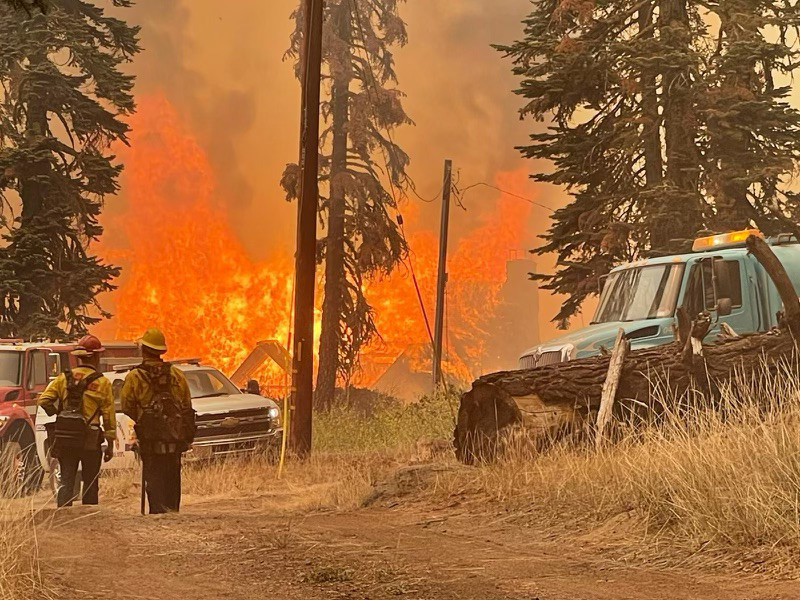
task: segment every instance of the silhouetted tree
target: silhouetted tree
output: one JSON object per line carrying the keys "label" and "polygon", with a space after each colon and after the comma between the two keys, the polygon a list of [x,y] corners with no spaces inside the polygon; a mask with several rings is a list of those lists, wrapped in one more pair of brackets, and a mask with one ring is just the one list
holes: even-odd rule
{"label": "silhouetted tree", "polygon": [[775,74],[789,74],[797,64],[797,41],[785,32],[797,24],[798,8],[775,0],[725,0],[710,4],[687,0],[611,0],[599,3],[582,0],[542,0],[525,21],[525,38],[513,45],[497,47],[514,61],[514,71],[523,81],[518,93],[528,100],[522,115],[551,123],[547,131],[531,135],[532,143],[521,150],[527,157],[552,161],[554,171],[536,176],[536,180],[566,186],[574,199],[554,214],[554,224],[535,253],[558,253],[558,270],[553,276],[538,276],[545,288],[568,296],[555,320],[565,327],[585,298],[598,290],[598,278],[619,263],[650,254],[664,254],[684,250],[699,231],[756,225],[769,233],[793,227],[798,206],[787,185],[800,149],[800,114],[787,104],[788,88],[775,85]]}
{"label": "silhouetted tree", "polygon": [[[319,259],[325,263],[325,280],[319,360],[315,404],[323,409],[334,401],[337,378],[348,380],[358,365],[359,352],[377,333],[372,310],[363,293],[363,284],[368,279],[390,273],[406,252],[406,245],[390,212],[396,208],[396,194],[405,184],[409,158],[392,139],[392,131],[402,125],[411,123],[402,106],[402,93],[394,87],[397,82],[392,49],[407,42],[405,25],[398,13],[399,0],[333,0],[326,2],[323,41],[326,97],[321,105],[325,125],[321,137],[322,156],[320,177],[328,196],[320,198],[320,215],[326,235],[320,242]],[[293,16],[297,25],[291,40],[290,56],[298,58],[302,44],[303,13],[299,9]],[[290,199],[297,196],[297,167],[290,164],[282,181]]]}
{"label": "silhouetted tree", "polygon": [[[98,221],[105,196],[116,193],[121,166],[115,163],[108,146],[115,141],[126,141],[127,126],[118,116],[133,112],[133,76],[121,73],[120,67],[139,51],[136,28],[106,14],[104,10],[84,0],[49,0],[46,12],[0,4],[0,202],[0,226],[4,231],[0,259],[0,335],[30,338],[62,338],[79,334],[106,313],[97,305],[96,294],[113,289],[112,281],[120,271],[90,253],[90,244],[103,233]],[[129,0],[112,0],[115,7],[129,7]]]}

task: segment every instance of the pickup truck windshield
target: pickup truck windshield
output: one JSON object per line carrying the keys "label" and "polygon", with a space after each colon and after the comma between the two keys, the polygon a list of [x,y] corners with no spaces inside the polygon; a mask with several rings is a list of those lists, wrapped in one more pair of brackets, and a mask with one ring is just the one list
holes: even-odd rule
{"label": "pickup truck windshield", "polygon": [[241,391],[234,386],[224,375],[214,369],[203,369],[199,370],[191,370],[183,372],[189,386],[192,398],[198,398],[241,394]]}
{"label": "pickup truck windshield", "polygon": [[5,386],[19,386],[21,383],[21,369],[23,352],[13,351],[0,351],[0,385]]}
{"label": "pickup truck windshield", "polygon": [[676,306],[684,268],[684,264],[665,264],[630,268],[610,274],[602,291],[598,307],[592,323],[600,323],[641,320],[673,316]]}

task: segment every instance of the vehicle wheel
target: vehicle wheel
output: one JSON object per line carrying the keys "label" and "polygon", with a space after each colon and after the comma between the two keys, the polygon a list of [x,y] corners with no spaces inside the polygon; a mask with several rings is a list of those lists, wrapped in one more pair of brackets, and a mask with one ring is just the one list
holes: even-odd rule
{"label": "vehicle wheel", "polygon": [[30,445],[25,448],[17,441],[5,441],[0,452],[0,491],[4,497],[19,497],[34,494],[37,490],[41,480],[35,446]]}

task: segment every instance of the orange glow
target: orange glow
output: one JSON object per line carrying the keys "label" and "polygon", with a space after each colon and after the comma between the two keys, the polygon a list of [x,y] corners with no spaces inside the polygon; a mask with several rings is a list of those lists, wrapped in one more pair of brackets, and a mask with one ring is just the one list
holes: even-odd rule
{"label": "orange glow", "polygon": [[[448,262],[447,309],[445,324],[446,347],[443,355],[445,371],[465,382],[483,371],[482,359],[486,343],[491,335],[490,324],[497,302],[497,295],[506,277],[506,262],[520,246],[530,210],[530,205],[516,198],[502,197],[497,201],[496,209],[450,250]],[[410,272],[405,268],[400,268],[390,277],[374,282],[367,287],[367,296],[375,308],[377,325],[383,339],[373,345],[372,351],[398,356],[409,345],[430,345]],[[421,230],[409,236],[409,244],[413,251],[411,259],[420,286],[430,322],[433,328],[438,254],[438,237],[431,231]],[[498,187],[521,195],[526,190],[527,172],[522,169],[515,172],[501,174],[496,181]],[[431,370],[429,352],[416,352],[416,366],[421,370]]]}
{"label": "orange glow", "polygon": [[[134,339],[148,326],[160,326],[166,333],[172,357],[199,356],[230,374],[259,340],[275,339],[286,345],[289,332],[293,261],[291,251],[273,243],[269,223],[258,223],[269,259],[258,263],[250,259],[232,229],[216,178],[204,151],[168,102],[160,94],[140,97],[138,112],[132,119],[131,148],[116,149],[125,166],[121,182],[128,205],[124,214],[106,218],[107,232],[100,253],[125,268],[119,288],[107,302],[116,316],[96,329],[105,338]],[[445,371],[465,381],[478,374],[500,288],[505,278],[506,260],[520,248],[531,205],[516,198],[498,197],[495,207],[466,234],[451,244],[446,329]],[[380,337],[362,355],[363,371],[352,380],[355,385],[371,385],[400,354],[412,347],[412,363],[420,370],[430,370],[429,339],[408,268],[400,265],[393,275],[367,284],[364,291],[374,307]],[[412,205],[405,210],[413,263],[431,324],[433,320],[438,238],[433,230],[438,224],[422,224]],[[500,188],[524,195],[530,195],[525,168],[500,175],[495,182]],[[264,383],[280,384],[283,377],[274,366],[260,375]],[[277,185],[263,203],[284,202]],[[465,214],[454,208],[455,220]]]}
{"label": "orange glow", "polygon": [[[250,261],[232,232],[224,209],[216,196],[215,179],[206,156],[192,135],[184,129],[172,107],[160,95],[140,98],[138,112],[132,119],[131,148],[118,149],[125,168],[122,181],[128,203],[127,212],[109,224],[104,243],[110,247],[105,254],[125,267],[121,288],[112,295],[116,319],[100,329],[108,338],[135,339],[147,326],[159,326],[165,331],[172,357],[199,356],[230,374],[259,340],[276,339],[285,344],[288,336],[292,262],[288,253],[276,252],[270,260],[260,265]],[[269,230],[264,232],[265,243],[269,242]]]}

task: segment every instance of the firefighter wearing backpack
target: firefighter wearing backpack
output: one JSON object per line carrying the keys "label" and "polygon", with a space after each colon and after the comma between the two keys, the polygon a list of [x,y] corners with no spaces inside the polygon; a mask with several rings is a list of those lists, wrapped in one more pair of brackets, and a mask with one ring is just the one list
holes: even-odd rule
{"label": "firefighter wearing backpack", "polygon": [[[71,353],[78,358],[79,366],[72,370],[68,369],[53,380],[39,397],[38,403],[48,415],[58,415],[54,424],[51,454],[59,460],[61,474],[61,484],[57,493],[57,507],[71,506],[75,498],[74,490],[78,467],[82,472],[82,505],[98,505],[99,474],[103,458],[107,461],[112,459],[116,433],[115,410],[111,382],[98,372],[100,356],[104,349],[99,339],[91,334],[80,339]],[[103,438],[108,442],[104,456],[100,446]]]}
{"label": "firefighter wearing backpack", "polygon": [[188,384],[182,372],[162,359],[167,347],[164,334],[155,327],[147,330],[139,341],[144,362],[126,376],[121,392],[122,411],[135,422],[135,431],[143,468],[143,477],[151,514],[179,511],[181,495],[181,457],[194,440],[195,421]]}

